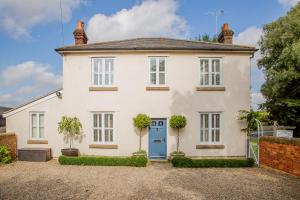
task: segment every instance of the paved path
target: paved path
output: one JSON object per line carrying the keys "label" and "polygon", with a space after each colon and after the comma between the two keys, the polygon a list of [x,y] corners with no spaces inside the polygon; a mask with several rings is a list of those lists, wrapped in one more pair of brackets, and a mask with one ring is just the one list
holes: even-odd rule
{"label": "paved path", "polygon": [[172,167],[166,163],[156,163],[144,168],[122,167],[72,166],[60,166],[55,160],[45,163],[18,162],[0,167],[0,199],[35,199],[110,199],[114,200],[121,199],[151,199],[155,200],[164,199],[195,199],[199,200],[204,199],[236,199],[240,200],[245,199],[269,199],[276,200],[293,199],[300,200],[300,178],[266,169],[256,168],[250,168],[222,169],[218,168],[196,169],[177,169]]}

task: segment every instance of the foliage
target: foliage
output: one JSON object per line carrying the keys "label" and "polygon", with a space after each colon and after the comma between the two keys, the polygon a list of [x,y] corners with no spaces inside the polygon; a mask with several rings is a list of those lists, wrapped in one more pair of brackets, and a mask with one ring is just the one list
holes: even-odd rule
{"label": "foliage", "polygon": [[268,120],[269,114],[269,113],[265,111],[255,111],[251,109],[249,111],[247,110],[240,110],[239,113],[238,119],[241,120],[246,120],[247,124],[247,127],[241,130],[247,133],[247,135],[250,135],[251,132],[257,129],[257,124],[255,120],[256,119],[263,123],[269,123],[269,118]]}
{"label": "foliage", "polygon": [[259,67],[262,68],[265,74],[266,80],[261,89],[262,94],[266,97],[266,102],[260,106],[270,111],[270,119],[277,121],[279,124],[283,125],[296,126],[296,135],[300,136],[300,59],[300,3],[299,3],[289,11],[286,16],[282,17],[275,21],[269,24],[266,24],[263,29],[264,34],[259,43],[262,56],[258,63]]}
{"label": "foliage", "polygon": [[146,150],[140,149],[142,150],[140,150],[136,152],[133,153],[140,154],[147,154]]}
{"label": "foliage", "polygon": [[169,124],[170,122],[170,127],[173,128],[184,128],[186,126],[187,122],[186,118],[184,116],[178,115],[174,115],[172,116],[171,116],[170,120]]}
{"label": "foliage", "polygon": [[241,167],[250,167],[254,165],[254,161],[252,158],[244,159],[193,159],[185,157],[174,157],[171,161],[173,166],[175,167],[186,168],[197,168],[216,167],[222,168],[225,167],[230,167],[234,168]]}
{"label": "foliage", "polygon": [[139,151],[141,151],[141,141],[142,133],[142,129],[145,128],[149,127],[149,126],[151,122],[151,118],[145,114],[138,114],[134,119],[133,117],[134,125],[136,128],[140,129],[139,142]]}
{"label": "foliage", "polygon": [[101,156],[103,157],[97,156],[82,156],[76,157],[60,156],[59,159],[59,163],[62,165],[80,165],[101,166],[129,166],[140,167],[144,167],[146,166],[148,161],[146,157],[144,156],[121,157],[107,157]]}
{"label": "foliage", "polygon": [[70,140],[70,147],[71,149],[72,141],[73,137],[76,135],[80,134],[80,133],[82,126],[81,122],[80,121],[77,117],[71,117],[63,116],[61,120],[58,124],[58,129],[59,133],[62,133],[69,136]]}
{"label": "foliage", "polygon": [[260,138],[260,142],[265,141],[273,143],[283,144],[292,145],[299,146],[300,148],[300,138],[288,138],[276,137],[268,136],[264,136]]}
{"label": "foliage", "polygon": [[6,146],[0,146],[0,163],[10,163],[12,160],[10,154],[10,152]]}
{"label": "foliage", "polygon": [[218,41],[216,36],[211,37],[209,34],[206,33],[202,35],[200,33],[197,37],[196,36],[194,40],[198,41],[213,42],[217,43]]}

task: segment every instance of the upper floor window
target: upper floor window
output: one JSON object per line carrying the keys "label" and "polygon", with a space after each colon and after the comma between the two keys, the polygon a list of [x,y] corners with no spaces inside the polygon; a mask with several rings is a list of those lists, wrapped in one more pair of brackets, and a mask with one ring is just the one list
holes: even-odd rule
{"label": "upper floor window", "polygon": [[45,137],[44,132],[44,113],[40,112],[32,112],[34,113],[30,113],[30,137],[33,139],[43,139]]}
{"label": "upper floor window", "polygon": [[93,116],[93,142],[96,143],[112,143],[114,140],[114,120],[113,113],[94,113]]}
{"label": "upper floor window", "polygon": [[114,59],[112,58],[93,58],[92,63],[92,84],[95,86],[112,86],[114,83]]}
{"label": "upper floor window", "polygon": [[222,78],[221,59],[219,58],[201,58],[200,61],[200,85],[203,86],[218,86],[222,85]]}
{"label": "upper floor window", "polygon": [[166,58],[164,57],[150,57],[150,84],[153,85],[165,85],[166,83]]}
{"label": "upper floor window", "polygon": [[220,143],[221,139],[221,114],[219,113],[200,113],[200,142],[203,143]]}

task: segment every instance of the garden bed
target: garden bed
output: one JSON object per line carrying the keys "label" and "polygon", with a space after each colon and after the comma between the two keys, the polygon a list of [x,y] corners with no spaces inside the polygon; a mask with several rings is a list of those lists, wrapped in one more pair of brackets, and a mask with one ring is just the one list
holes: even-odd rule
{"label": "garden bed", "polygon": [[60,156],[59,159],[59,163],[62,165],[81,165],[102,166],[127,166],[140,167],[144,167],[147,165],[148,159],[144,156],[121,157],[117,157],[95,156],[82,156],[76,157]]}
{"label": "garden bed", "polygon": [[251,167],[254,165],[254,161],[252,158],[244,159],[193,159],[185,157],[176,157],[171,160],[172,164],[174,167],[185,168],[206,168],[210,167],[227,168],[247,167]]}

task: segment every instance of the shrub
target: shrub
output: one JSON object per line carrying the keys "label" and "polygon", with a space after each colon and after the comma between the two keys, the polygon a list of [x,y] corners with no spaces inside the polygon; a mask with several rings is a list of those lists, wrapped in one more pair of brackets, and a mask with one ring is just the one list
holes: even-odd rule
{"label": "shrub", "polygon": [[146,128],[150,125],[151,121],[151,118],[145,114],[138,114],[134,119],[133,117],[134,125],[134,126],[140,130],[140,133],[139,138],[140,136],[139,145],[139,151],[141,151],[141,145],[142,129]]}
{"label": "shrub", "polygon": [[233,167],[231,168],[240,167],[250,167],[254,165],[254,161],[252,158],[244,159],[194,159],[183,157],[176,157],[171,160],[173,166],[176,167],[196,168],[215,167],[220,167],[218,168],[225,167]]}
{"label": "shrub", "polygon": [[171,115],[170,122],[170,127],[176,129],[177,129],[177,147],[176,149],[178,153],[179,151],[179,131],[180,129],[185,127],[187,123],[186,118],[184,116],[180,115],[173,115],[172,117]]}
{"label": "shrub", "polygon": [[10,163],[12,159],[11,160],[10,152],[6,146],[0,146],[0,163]]}
{"label": "shrub", "polygon": [[144,156],[121,157],[117,157],[95,156],[82,156],[76,157],[60,156],[59,159],[59,163],[63,165],[81,165],[102,166],[127,166],[144,167],[146,166],[148,161],[146,157]]}
{"label": "shrub", "polygon": [[70,138],[70,150],[72,146],[72,141],[74,136],[77,135],[79,135],[82,127],[82,125],[79,119],[76,117],[70,118],[72,117],[63,116],[61,120],[58,124],[58,129],[59,133],[62,133],[66,135]]}

